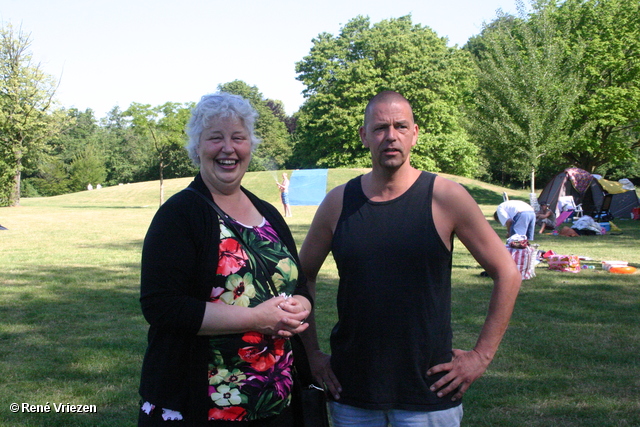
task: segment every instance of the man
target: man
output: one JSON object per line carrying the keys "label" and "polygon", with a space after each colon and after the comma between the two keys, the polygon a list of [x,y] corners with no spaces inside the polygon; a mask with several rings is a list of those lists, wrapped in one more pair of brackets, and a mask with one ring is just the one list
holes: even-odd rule
{"label": "man", "polygon": [[499,204],[493,218],[507,228],[507,232],[506,237],[508,238],[514,235],[526,235],[528,240],[534,240],[534,234],[536,218],[534,209],[528,203],[518,200],[508,200]]}
{"label": "man", "polygon": [[[364,124],[359,131],[362,142],[372,153],[372,171],[330,191],[318,209],[300,253],[302,267],[313,292],[318,272],[329,251],[333,251],[340,277],[337,301],[339,319],[331,334],[332,356],[319,351],[313,315],[308,333],[302,334],[316,380],[322,383],[333,398],[330,406],[335,427],[347,425],[388,426],[458,426],[462,417],[461,398],[471,384],[482,375],[493,358],[510,318],[521,280],[512,258],[469,194],[458,184],[438,176],[417,170],[409,164],[411,148],[417,143],[418,131],[409,102],[400,94],[388,91],[376,95],[366,107]],[[452,350],[450,276],[454,233],[495,281],[487,318],[473,351]]]}

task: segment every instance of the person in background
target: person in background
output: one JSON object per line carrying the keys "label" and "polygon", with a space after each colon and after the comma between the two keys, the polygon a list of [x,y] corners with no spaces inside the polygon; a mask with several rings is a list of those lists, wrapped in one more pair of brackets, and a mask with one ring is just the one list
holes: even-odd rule
{"label": "person in background", "polygon": [[282,173],[282,183],[277,182],[277,185],[281,193],[281,200],[283,205],[284,213],[284,217],[292,217],[289,201],[289,195],[288,191],[290,182],[286,173]]}
{"label": "person in background", "polygon": [[529,241],[534,241],[535,232],[535,227],[536,217],[534,209],[530,205],[523,201],[517,200],[508,200],[499,204],[493,218],[507,228],[506,238],[508,238],[514,235],[525,235]]}
{"label": "person in background", "polygon": [[[313,315],[309,318],[310,328],[301,335],[316,379],[332,397],[330,408],[334,427],[353,426],[459,426],[462,416],[461,399],[472,383],[482,375],[493,358],[509,322],[522,277],[507,250],[467,191],[459,184],[431,173],[419,171],[410,165],[410,153],[419,136],[410,103],[398,92],[385,91],[371,99],[365,111],[364,124],[359,130],[361,141],[371,152],[372,171],[330,191],[318,209],[300,252],[302,267],[313,295],[319,270],[329,252],[333,252],[340,278],[337,299],[338,321],[331,333],[331,356],[319,349]],[[451,308],[451,273],[454,236],[458,237],[495,282],[486,320],[474,348],[468,351],[452,348]]]}
{"label": "person in background", "polygon": [[[305,330],[308,325],[304,322],[311,310],[311,299],[304,277],[300,272],[297,250],[289,229],[277,209],[242,187],[241,183],[258,140],[254,134],[254,124],[258,114],[245,99],[225,92],[204,96],[194,109],[187,130],[189,138],[187,149],[199,172],[188,188],[171,197],[156,213],[144,240],[141,269],[141,308],[149,325],[147,350],[144,358],[139,392],[142,398],[139,419],[139,426],[187,425],[192,426],[296,426],[290,407],[292,384],[292,350],[288,338]],[[217,204],[226,218],[217,215],[210,202]],[[257,256],[265,260],[266,270],[258,267]],[[267,277],[271,278],[276,289],[271,289]]]}
{"label": "person in background", "polygon": [[540,205],[540,210],[536,214],[536,225],[540,226],[539,233],[540,235],[546,230],[553,230],[556,225],[556,221],[555,214],[549,209],[549,205],[543,201]]}

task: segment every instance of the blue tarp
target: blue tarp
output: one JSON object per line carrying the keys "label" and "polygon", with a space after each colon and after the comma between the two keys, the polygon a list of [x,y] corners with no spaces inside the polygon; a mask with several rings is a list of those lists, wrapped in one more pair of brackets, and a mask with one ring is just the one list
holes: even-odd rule
{"label": "blue tarp", "polygon": [[319,205],[326,195],[327,177],[328,169],[305,169],[303,170],[294,170],[291,175],[289,189],[289,201],[291,206],[308,206]]}

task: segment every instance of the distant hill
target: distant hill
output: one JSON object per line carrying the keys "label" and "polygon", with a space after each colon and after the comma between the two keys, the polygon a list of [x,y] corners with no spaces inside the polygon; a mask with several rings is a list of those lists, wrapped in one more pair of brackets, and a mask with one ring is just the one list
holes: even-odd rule
{"label": "distant hill", "polygon": [[[114,186],[45,198],[22,198],[22,205],[37,205],[44,204],[52,206],[76,207],[153,207],[159,205],[159,181],[144,182]],[[506,192],[510,198],[528,200],[528,192],[509,189],[472,179],[445,174],[439,174],[444,177],[459,183],[465,187],[480,205],[498,205],[502,200],[502,193]],[[248,172],[243,179],[243,185],[248,189],[264,199],[276,205],[280,203],[276,180],[280,180],[283,171],[263,171],[261,172]],[[327,191],[345,182],[354,177],[369,171],[371,169],[348,169],[329,169],[327,183]],[[164,194],[165,200],[185,187],[192,181],[193,177],[164,180]],[[292,171],[287,169],[289,176]]]}

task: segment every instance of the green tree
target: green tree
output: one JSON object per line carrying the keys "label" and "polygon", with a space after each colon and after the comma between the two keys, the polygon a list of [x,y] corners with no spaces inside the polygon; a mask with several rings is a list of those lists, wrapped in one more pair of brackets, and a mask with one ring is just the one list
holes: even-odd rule
{"label": "green tree", "polygon": [[87,147],[84,151],[76,155],[70,166],[70,182],[69,187],[71,191],[81,191],[87,188],[88,185],[96,186],[105,182],[107,173],[103,157],[95,152],[91,147]]}
{"label": "green tree", "polygon": [[133,102],[124,114],[131,117],[132,129],[140,136],[146,139],[149,147],[154,153],[154,163],[157,168],[160,185],[160,205],[164,204],[164,177],[165,169],[178,159],[184,159],[185,155],[184,145],[186,140],[185,128],[190,114],[190,108],[177,103],[168,102],[162,105],[154,107]]}
{"label": "green tree", "polygon": [[116,185],[122,183],[128,183],[154,179],[157,175],[155,166],[151,175],[149,165],[153,163],[153,152],[148,148],[147,139],[133,131],[129,118],[118,106],[112,108],[100,122],[98,133],[98,139],[102,152],[104,152],[107,177],[105,182],[109,185]]}
{"label": "green tree", "polygon": [[71,108],[67,110],[61,110],[64,126],[58,134],[47,139],[47,151],[40,154],[38,162],[29,162],[25,167],[23,173],[23,184],[31,186],[40,196],[51,196],[85,189],[89,183],[93,185],[105,183],[105,161],[104,154],[100,148],[99,126],[92,110],[88,109],[81,111],[75,108]]}
{"label": "green tree", "polygon": [[0,200],[0,205],[17,206],[20,201],[21,175],[26,161],[37,161],[38,156],[46,149],[45,144],[47,139],[58,131],[60,123],[59,118],[51,114],[53,97],[56,89],[56,84],[53,78],[42,71],[39,65],[32,62],[32,55],[29,50],[31,43],[30,37],[21,30],[15,31],[10,24],[0,28]]}
{"label": "green tree", "polygon": [[52,157],[49,161],[41,164],[37,172],[26,178],[22,182],[25,197],[46,197],[64,194],[71,192],[70,185],[70,180],[68,170],[68,166],[59,158]]}
{"label": "green tree", "polygon": [[468,52],[447,46],[447,39],[438,37],[430,28],[412,24],[410,16],[387,20],[371,25],[368,17],[357,16],[345,25],[338,36],[322,33],[315,37],[309,54],[296,64],[297,77],[307,88],[303,91],[306,101],[296,116],[297,121],[294,160],[302,167],[366,166],[370,164],[368,151],[361,144],[358,134],[366,104],[371,97],[383,90],[394,90],[403,94],[412,104],[416,122],[420,128],[420,137],[411,157],[412,164],[418,168],[467,175],[476,174],[478,148],[469,142],[465,131],[461,125],[461,107],[469,101],[469,96],[475,85],[473,65]]}
{"label": "green tree", "polygon": [[252,159],[248,171],[267,170],[277,170],[283,167],[292,154],[291,138],[286,125],[286,115],[281,101],[277,101],[265,99],[262,94],[256,86],[251,86],[239,80],[218,85],[218,90],[241,96],[249,101],[259,115],[255,125],[255,133],[262,140],[252,155]]}
{"label": "green tree", "polygon": [[610,167],[630,161],[640,147],[640,34],[640,2],[628,0],[566,0],[558,5],[556,16],[559,22],[571,26],[567,48],[571,53],[576,47],[585,48],[578,70],[586,86],[575,107],[569,133],[573,146],[564,154],[568,161],[588,171],[592,171],[601,166]]}
{"label": "green tree", "polygon": [[571,56],[565,55],[564,32],[550,17],[550,9],[539,4],[534,5],[535,13],[529,15],[523,2],[517,1],[519,16],[515,18],[500,13],[497,19],[486,28],[481,35],[470,43],[478,68],[478,86],[475,93],[476,107],[470,113],[469,131],[491,161],[489,167],[494,177],[507,175],[522,181],[531,176],[531,192],[535,192],[535,173],[541,164],[566,152],[569,142],[566,130],[582,86],[575,72],[575,65],[580,58],[580,49],[574,49]]}

